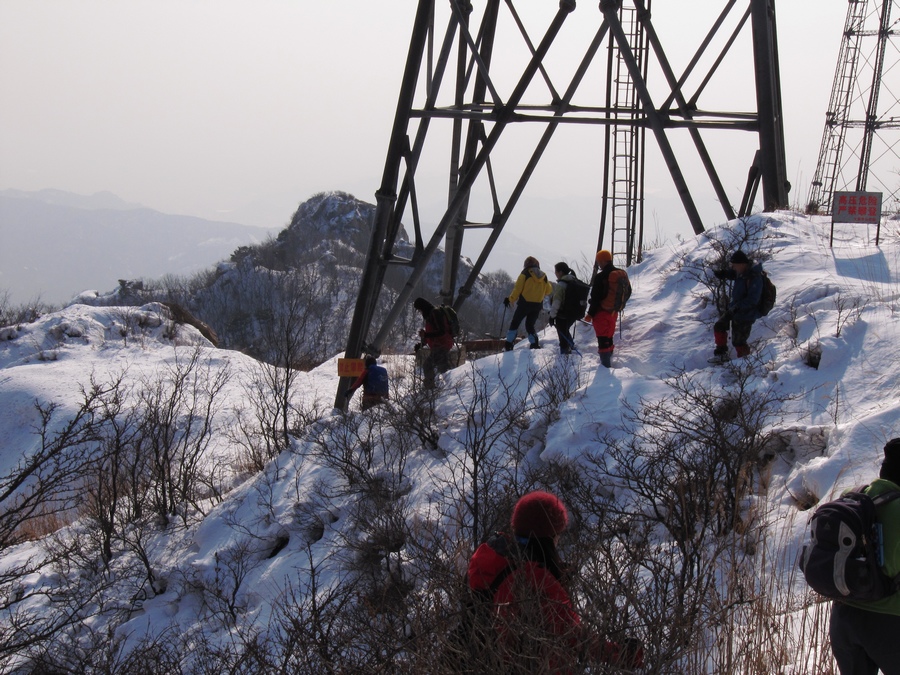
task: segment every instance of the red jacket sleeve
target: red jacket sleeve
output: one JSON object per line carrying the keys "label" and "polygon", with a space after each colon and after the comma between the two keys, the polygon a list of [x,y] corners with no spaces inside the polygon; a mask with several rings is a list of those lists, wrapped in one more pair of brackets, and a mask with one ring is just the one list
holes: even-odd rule
{"label": "red jacket sleeve", "polygon": [[366,368],[358,377],[351,386],[349,390],[352,393],[364,384],[368,373],[368,368]]}

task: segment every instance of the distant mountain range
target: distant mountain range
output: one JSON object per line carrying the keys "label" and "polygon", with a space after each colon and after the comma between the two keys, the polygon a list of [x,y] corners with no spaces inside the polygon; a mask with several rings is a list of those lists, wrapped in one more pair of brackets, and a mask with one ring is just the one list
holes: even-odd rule
{"label": "distant mountain range", "polygon": [[157,278],[168,274],[187,275],[228,259],[238,246],[260,243],[278,228],[267,229],[227,222],[217,222],[189,216],[167,214],[126,202],[108,191],[86,196],[55,190],[32,192],[0,190],[0,292],[7,291],[13,304],[25,303],[38,298],[45,303],[62,304],[85,290],[112,290],[120,279]]}

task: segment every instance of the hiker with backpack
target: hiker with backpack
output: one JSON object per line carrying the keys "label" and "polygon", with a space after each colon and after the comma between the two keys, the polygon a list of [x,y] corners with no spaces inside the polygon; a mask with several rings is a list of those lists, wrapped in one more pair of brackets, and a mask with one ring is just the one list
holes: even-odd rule
{"label": "hiker with backpack", "polygon": [[731,268],[713,271],[715,278],[733,281],[728,307],[713,327],[715,346],[713,357],[708,361],[719,364],[730,361],[728,344],[728,330],[732,330],[732,342],[738,359],[750,355],[748,341],[753,323],[763,315],[760,309],[764,285],[763,269],[761,264],[753,262],[742,250],[737,250],[730,258]]}
{"label": "hiker with backpack", "polygon": [[597,252],[595,259],[598,271],[594,276],[585,320],[592,323],[598,343],[598,352],[603,366],[610,368],[614,345],[613,339],[618,317],[631,295],[631,286],[626,271],[615,267],[610,251],[604,249]]}
{"label": "hiker with backpack", "polygon": [[365,410],[385,402],[389,399],[389,380],[387,370],[382,366],[378,366],[376,357],[368,356],[365,361],[365,368],[358,378],[344,394],[348,401],[357,389],[362,388],[363,392],[361,409]]}
{"label": "hiker with backpack", "polygon": [[454,345],[453,327],[445,312],[420,296],[413,303],[414,308],[422,314],[424,325],[419,331],[419,335],[423,343],[430,349],[423,363],[423,375],[425,387],[430,389],[434,387],[436,373],[446,373],[450,368],[449,354]]}
{"label": "hiker with backpack", "polygon": [[[873,573],[863,574],[856,570],[855,578],[880,577],[873,590],[869,586],[863,595],[876,597],[866,600],[853,598],[860,593],[852,588],[844,588],[849,593],[833,602],[829,629],[832,651],[842,675],[875,675],[879,669],[886,675],[900,675],[900,563],[900,466],[900,438],[893,438],[883,448],[884,455],[878,478],[860,491],[874,502],[876,533],[877,543],[873,552],[878,569]],[[843,559],[855,563],[865,557],[854,551],[843,551]],[[831,567],[846,571],[852,566],[844,563]],[[808,567],[803,570],[809,579],[810,571]]]}
{"label": "hiker with backpack", "polygon": [[502,301],[504,306],[508,308],[512,305],[516,306],[506,337],[504,347],[506,351],[512,350],[519,326],[524,318],[526,331],[531,350],[541,348],[536,332],[536,322],[543,307],[543,299],[553,292],[553,288],[545,273],[540,268],[540,262],[535,258],[530,256],[525,259],[523,269],[518,277],[512,293]]}
{"label": "hiker with backpack", "polygon": [[643,662],[643,650],[638,640],[628,639],[623,645],[600,638],[585,629],[566,589],[567,573],[557,549],[558,539],[567,527],[568,513],[562,501],[552,493],[535,491],[522,496],[516,503],[510,521],[511,533],[498,533],[477,548],[469,563],[467,581],[470,592],[478,598],[476,602],[488,605],[492,619],[486,629],[494,633],[494,640],[485,640],[484,644],[496,644],[496,654],[503,672],[540,673],[563,673],[573,671],[580,662],[602,662],[626,668],[640,667]]}
{"label": "hiker with backpack", "polygon": [[574,339],[571,331],[572,325],[586,313],[586,302],[590,289],[589,285],[577,279],[572,269],[565,262],[559,262],[553,267],[558,282],[554,285],[548,324],[556,328],[559,339],[560,354],[569,355],[575,348]]}

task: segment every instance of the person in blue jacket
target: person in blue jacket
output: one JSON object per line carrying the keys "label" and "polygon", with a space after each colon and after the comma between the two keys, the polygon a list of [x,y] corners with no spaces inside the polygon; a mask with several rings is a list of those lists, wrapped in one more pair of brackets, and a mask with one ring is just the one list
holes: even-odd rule
{"label": "person in blue jacket", "polygon": [[361,409],[365,410],[379,404],[383,403],[389,399],[389,382],[387,370],[383,366],[377,365],[377,359],[373,356],[368,356],[365,361],[365,369],[344,395],[348,400],[356,390],[362,387],[363,391]]}
{"label": "person in blue jacket", "polygon": [[[882,599],[868,602],[852,601],[833,601],[830,620],[829,633],[832,650],[841,675],[875,675],[879,670],[886,675],[900,675],[900,602],[900,590]],[[877,519],[882,528],[883,554],[883,572],[893,578],[900,574],[900,498],[877,507]],[[878,478],[866,488],[865,493],[874,498],[888,491],[900,490],[900,438],[893,438],[883,448],[884,455]]]}
{"label": "person in blue jacket", "polygon": [[714,274],[717,278],[732,280],[733,284],[729,303],[726,311],[714,325],[714,336],[715,344],[714,355],[710,362],[724,363],[730,359],[727,343],[729,328],[732,333],[732,343],[738,358],[747,357],[751,351],[748,342],[753,323],[762,316],[759,308],[763,290],[762,265],[754,263],[743,251],[739,250],[730,257],[731,269],[715,270]]}

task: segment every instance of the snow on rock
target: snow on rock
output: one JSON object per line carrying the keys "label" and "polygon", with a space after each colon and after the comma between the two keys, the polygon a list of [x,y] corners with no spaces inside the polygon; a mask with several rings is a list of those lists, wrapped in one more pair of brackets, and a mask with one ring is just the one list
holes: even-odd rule
{"label": "snow on rock", "polygon": [[[900,242],[886,237],[878,248],[854,232],[839,230],[831,249],[827,221],[784,212],[753,217],[771,257],[763,265],[778,288],[777,307],[754,326],[751,338],[759,363],[757,387],[777,388],[782,404],[767,453],[774,459],[770,489],[772,501],[787,514],[876,475],[885,441],[900,434]],[[659,400],[671,394],[671,379],[681,373],[701,385],[725,391],[733,384],[727,369],[709,366],[716,309],[706,300],[702,277],[716,260],[715,231],[647,253],[643,262],[628,269],[635,291],[622,318],[611,370],[601,367],[591,328],[575,325],[577,356],[560,357],[555,329],[544,331],[541,350],[529,350],[526,343],[509,352],[483,358],[447,373],[436,407],[437,448],[417,448],[405,469],[407,497],[420,518],[433,517],[431,497],[450,477],[460,440],[472,426],[490,424],[481,411],[467,407],[481,392],[498,402],[507,396],[529,411],[527,437],[532,461],[577,463],[585,450],[596,449],[601,438],[625,434],[626,406],[636,407],[643,400]],[[158,595],[143,600],[140,612],[119,628],[120,634],[142,636],[173,622],[189,631],[202,624],[203,610],[194,588],[211,584],[229,557],[248,552],[251,565],[242,584],[239,609],[263,627],[286,582],[308,568],[310,555],[322,562],[351,536],[341,504],[324,505],[313,498],[314,487],[336,475],[311,459],[315,448],[298,440],[261,472],[235,487],[202,518],[185,529],[156,539],[151,551],[160,577]],[[202,349],[213,372],[230,367],[239,381],[251,378],[257,364],[239,354],[214,350],[195,328],[174,324],[159,304],[133,308],[71,306],[30,324],[2,329],[0,336],[0,466],[7,468],[33,445],[34,399],[72,403],[90,378],[127,370],[135,374],[157,371],[185,350]],[[303,374],[299,394],[322,412],[320,424],[339,424],[343,417],[330,409],[336,385],[336,358],[311,372]],[[215,435],[209,451],[222,457],[239,453],[223,426]],[[228,386],[226,410],[246,409],[246,390],[236,383]],[[801,519],[787,518],[786,556],[802,532]],[[396,377],[410,367],[406,357],[388,357],[388,367]],[[805,362],[812,346],[822,351],[818,370]]]}

